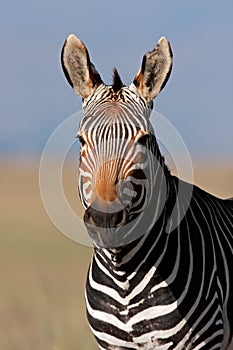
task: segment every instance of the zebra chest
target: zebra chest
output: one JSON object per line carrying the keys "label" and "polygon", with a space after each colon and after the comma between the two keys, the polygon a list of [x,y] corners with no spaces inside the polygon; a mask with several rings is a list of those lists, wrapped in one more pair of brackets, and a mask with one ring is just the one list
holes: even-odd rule
{"label": "zebra chest", "polygon": [[[107,277],[104,283],[93,283],[89,277],[90,284],[87,282],[87,313],[89,322],[96,337],[99,343],[103,342],[107,344],[111,344],[117,349],[125,348],[132,349],[168,349],[173,343],[169,342],[165,344],[163,340],[167,326],[174,326],[181,321],[181,316],[177,309],[177,304],[175,298],[169,288],[167,288],[163,282],[156,286],[152,277],[150,281],[137,282],[129,280],[121,281],[107,284]],[[169,318],[169,325],[165,326]]]}

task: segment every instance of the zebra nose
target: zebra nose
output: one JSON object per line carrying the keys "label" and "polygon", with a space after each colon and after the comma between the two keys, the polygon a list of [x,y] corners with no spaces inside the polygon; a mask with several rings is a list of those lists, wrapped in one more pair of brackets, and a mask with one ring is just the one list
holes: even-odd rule
{"label": "zebra nose", "polygon": [[97,210],[91,206],[85,211],[84,217],[84,221],[85,223],[96,227],[105,228],[115,228],[125,224],[126,214],[127,214],[125,209],[117,211],[118,212],[104,212]]}

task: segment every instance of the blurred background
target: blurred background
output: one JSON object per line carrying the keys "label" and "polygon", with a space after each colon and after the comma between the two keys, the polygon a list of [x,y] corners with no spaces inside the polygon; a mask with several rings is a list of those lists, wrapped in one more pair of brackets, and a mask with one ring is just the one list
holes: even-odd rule
{"label": "blurred background", "polygon": [[[89,331],[85,315],[84,296],[85,278],[92,250],[73,242],[60,234],[47,217],[40,198],[38,172],[41,154],[48,138],[55,128],[70,115],[81,109],[81,100],[74,93],[64,78],[60,63],[60,53],[64,41],[70,33],[74,33],[84,41],[89,50],[91,58],[106,83],[111,84],[112,68],[117,67],[125,84],[131,83],[140,66],[143,54],[154,47],[161,36],[165,35],[171,43],[174,55],[173,72],[167,85],[155,101],[155,109],[170,121],[179,132],[185,142],[193,161],[195,183],[214,194],[224,198],[233,196],[233,90],[232,86],[233,76],[232,58],[233,54],[233,4],[230,0],[218,1],[209,0],[171,1],[166,0],[126,1],[120,0],[116,2],[106,1],[41,0],[35,1],[23,0],[19,2],[8,1],[1,5],[0,22],[1,55],[0,76],[1,126],[0,149],[1,206],[0,211],[0,350],[51,350],[96,349],[96,345]],[[63,178],[67,198],[75,209],[79,210],[76,194],[76,154],[65,163]]]}

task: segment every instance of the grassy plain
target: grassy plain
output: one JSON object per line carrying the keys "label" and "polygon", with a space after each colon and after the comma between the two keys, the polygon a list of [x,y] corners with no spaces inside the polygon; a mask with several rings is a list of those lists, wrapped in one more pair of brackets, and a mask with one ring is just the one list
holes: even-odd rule
{"label": "grassy plain", "polygon": [[[91,249],[73,242],[60,234],[50,221],[45,212],[40,198],[38,182],[38,162],[34,161],[21,162],[17,160],[10,161],[2,160],[0,167],[0,197],[1,201],[0,216],[0,274],[1,278],[0,293],[0,350],[92,350],[97,349],[95,342],[89,330],[85,315],[84,294],[84,288],[87,269],[91,254]],[[223,197],[233,197],[233,165],[203,162],[194,162],[195,182],[202,187],[213,193]],[[76,182],[75,167],[66,167],[63,178],[66,195],[74,210],[80,210],[76,200]]]}

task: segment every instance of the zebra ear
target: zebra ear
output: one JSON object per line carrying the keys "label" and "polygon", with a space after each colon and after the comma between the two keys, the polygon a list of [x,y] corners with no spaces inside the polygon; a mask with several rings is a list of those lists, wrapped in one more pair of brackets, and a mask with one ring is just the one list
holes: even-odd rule
{"label": "zebra ear", "polygon": [[87,48],[82,41],[75,36],[76,35],[71,34],[66,40],[63,46],[61,57],[62,67],[65,75],[68,81],[78,95],[79,95],[83,98],[86,98],[92,94],[93,92],[102,82],[101,78],[99,74],[92,63],[91,63]]}
{"label": "zebra ear", "polygon": [[134,84],[148,102],[152,101],[164,87],[170,75],[172,66],[172,51],[169,43],[165,37],[161,37],[156,47],[152,51],[145,54],[143,58],[141,67],[133,82]]}

